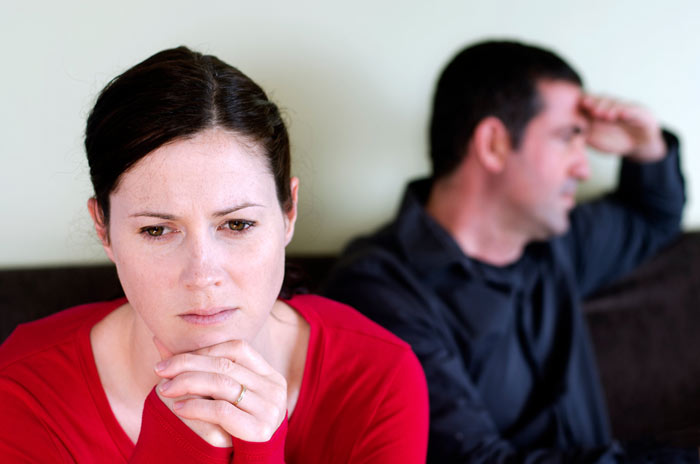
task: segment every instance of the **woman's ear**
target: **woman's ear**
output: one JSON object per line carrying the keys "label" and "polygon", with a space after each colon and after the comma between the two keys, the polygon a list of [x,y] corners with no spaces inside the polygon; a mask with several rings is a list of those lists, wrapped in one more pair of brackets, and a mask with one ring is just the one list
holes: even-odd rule
{"label": "woman's ear", "polygon": [[285,234],[285,246],[289,244],[293,238],[295,225],[297,217],[298,194],[299,180],[296,176],[290,179],[290,186],[291,206],[288,210],[284,212],[286,229]]}
{"label": "woman's ear", "polygon": [[110,260],[114,262],[114,259],[109,237],[108,229],[105,223],[103,213],[95,197],[91,197],[88,201],[88,210],[93,222],[97,235],[100,240],[105,251]]}

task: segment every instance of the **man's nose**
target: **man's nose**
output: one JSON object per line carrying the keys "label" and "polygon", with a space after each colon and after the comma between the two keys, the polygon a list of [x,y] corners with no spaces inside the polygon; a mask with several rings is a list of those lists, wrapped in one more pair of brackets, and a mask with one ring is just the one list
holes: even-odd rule
{"label": "man's nose", "polygon": [[222,284],[224,274],[218,262],[217,255],[214,245],[207,237],[188,237],[186,247],[186,253],[184,265],[181,274],[181,281],[185,287],[194,290],[204,289],[213,286],[218,286]]}
{"label": "man's nose", "polygon": [[590,164],[589,160],[588,155],[585,149],[581,149],[577,154],[573,164],[571,168],[571,176],[581,181],[585,181],[590,177],[591,173]]}

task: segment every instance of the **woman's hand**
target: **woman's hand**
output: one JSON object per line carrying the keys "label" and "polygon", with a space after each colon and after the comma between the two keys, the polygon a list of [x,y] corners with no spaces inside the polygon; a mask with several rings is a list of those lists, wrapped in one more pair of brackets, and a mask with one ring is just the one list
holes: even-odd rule
{"label": "woman's hand", "polygon": [[[269,440],[285,418],[287,405],[287,387],[285,378],[275,370],[246,341],[236,340],[218,344],[191,352],[169,356],[156,366],[156,373],[164,379],[156,388],[159,397],[198,435],[214,446],[230,446],[230,435],[248,442],[264,442]],[[156,340],[156,344],[163,357],[165,348]]]}

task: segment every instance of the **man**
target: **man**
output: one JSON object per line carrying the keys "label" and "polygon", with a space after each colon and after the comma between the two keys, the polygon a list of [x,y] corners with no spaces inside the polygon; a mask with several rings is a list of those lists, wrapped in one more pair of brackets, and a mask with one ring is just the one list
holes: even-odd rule
{"label": "man", "polygon": [[[549,51],[513,42],[485,42],[465,49],[445,68],[437,86],[430,129],[432,177],[409,184],[396,220],[372,236],[353,241],[326,285],[325,294],[355,307],[409,342],[422,362],[429,385],[431,413],[429,462],[615,462],[624,458],[620,448],[612,439],[594,358],[581,311],[581,299],[656,251],[678,233],[684,200],[683,180],[678,166],[678,139],[661,129],[651,112],[641,107],[583,93],[581,79],[569,65]],[[577,184],[590,175],[585,146],[623,157],[618,190],[595,202],[574,208]],[[687,450],[668,450],[647,454],[629,449],[627,457],[668,459],[693,455]]]}

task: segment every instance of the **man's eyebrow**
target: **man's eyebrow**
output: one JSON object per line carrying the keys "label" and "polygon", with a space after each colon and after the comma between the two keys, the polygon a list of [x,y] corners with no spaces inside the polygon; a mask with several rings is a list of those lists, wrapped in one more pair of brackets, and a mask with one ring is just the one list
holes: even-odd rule
{"label": "man's eyebrow", "polygon": [[[170,214],[154,211],[150,211],[146,210],[129,215],[129,217],[148,217],[159,218],[165,220],[174,220],[178,219],[178,216]],[[232,213],[246,208],[255,207],[260,207],[264,205],[253,203],[244,203],[242,204],[233,206],[213,213],[213,217],[222,217]]]}

